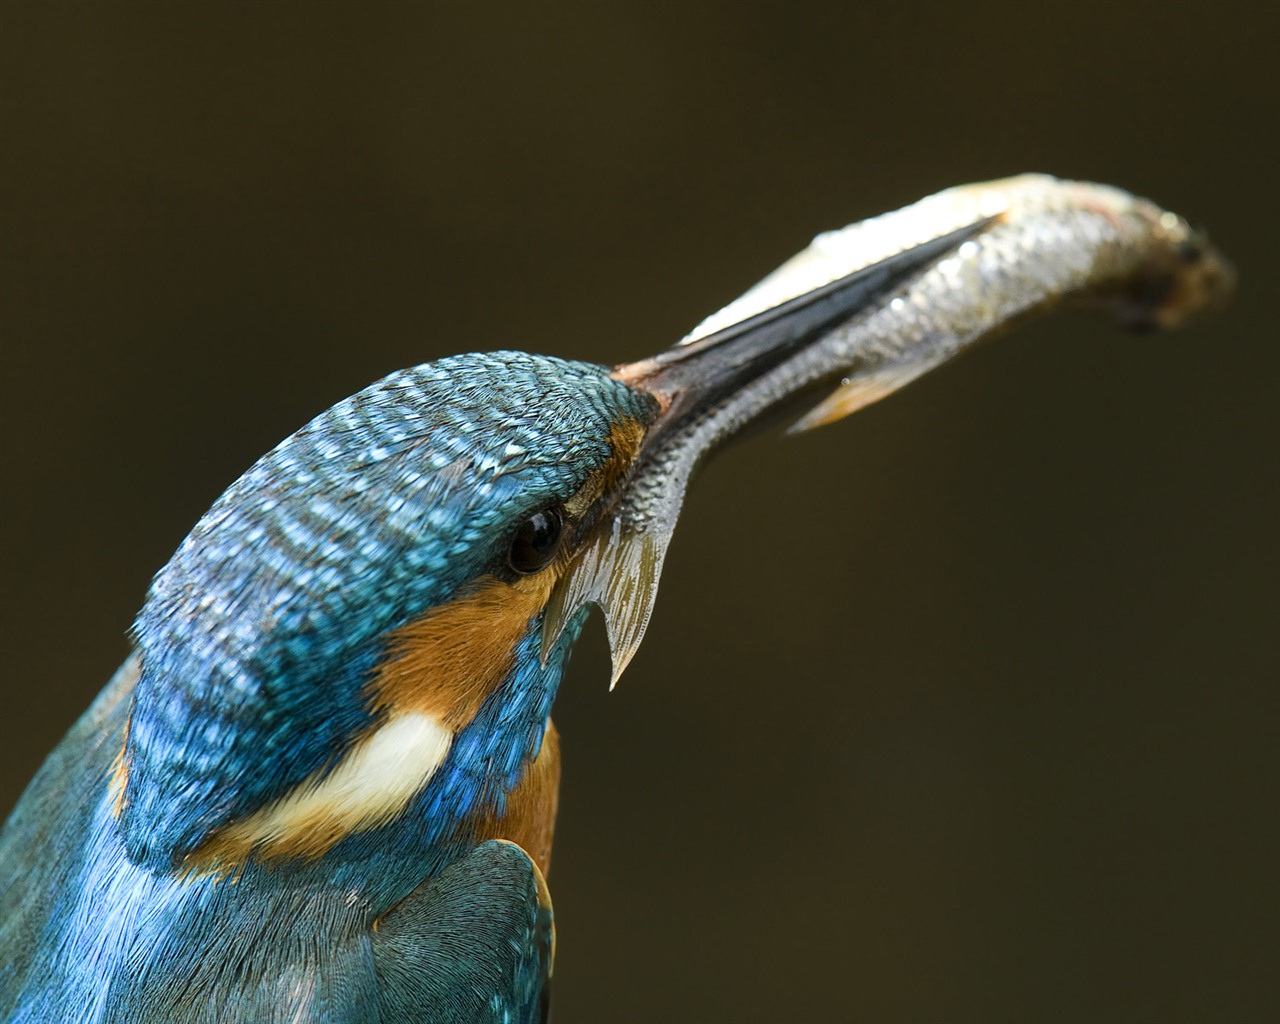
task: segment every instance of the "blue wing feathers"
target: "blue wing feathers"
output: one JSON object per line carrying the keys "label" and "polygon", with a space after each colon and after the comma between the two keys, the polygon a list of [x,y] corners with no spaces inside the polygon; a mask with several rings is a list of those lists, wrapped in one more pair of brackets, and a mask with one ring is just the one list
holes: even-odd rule
{"label": "blue wing feathers", "polygon": [[380,921],[373,935],[373,953],[380,984],[383,1024],[534,1024],[545,1019],[545,991],[551,968],[552,946],[551,909],[540,897],[537,868],[522,848],[508,842],[488,841],[429,881]]}
{"label": "blue wing feathers", "polygon": [[16,997],[42,945],[41,937],[63,908],[63,901],[80,870],[97,801],[90,796],[104,791],[114,761],[121,748],[132,692],[139,672],[136,657],[126,660],[108,685],[44,763],[0,832],[0,857],[5,885],[0,886],[0,1014],[14,1014]]}
{"label": "blue wing feathers", "polygon": [[542,1019],[551,958],[551,913],[537,869],[524,851],[509,843],[485,842],[426,881],[375,923],[370,906],[331,885],[294,882],[268,871],[248,872],[239,880],[190,880],[151,871],[128,860],[112,816],[107,781],[122,743],[138,666],[131,658],[42,767],[0,835],[0,857],[6,884],[0,891],[0,1020],[89,1024],[422,1024],[534,1024]]}

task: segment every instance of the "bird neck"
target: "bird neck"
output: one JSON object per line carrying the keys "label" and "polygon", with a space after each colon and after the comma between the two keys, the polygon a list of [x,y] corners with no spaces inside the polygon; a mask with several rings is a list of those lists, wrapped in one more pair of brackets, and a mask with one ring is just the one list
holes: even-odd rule
{"label": "bird neck", "polygon": [[486,696],[474,717],[455,734],[445,756],[429,780],[399,814],[385,825],[349,834],[318,858],[278,864],[271,858],[255,858],[249,870],[272,871],[281,868],[323,878],[347,890],[363,892],[374,904],[390,904],[401,898],[422,881],[487,838],[506,838],[521,844],[544,869],[549,856],[559,775],[558,744],[549,716],[571,648],[586,615],[580,615],[559,642],[544,666],[540,658],[542,616],[535,618],[515,648],[511,670]]}

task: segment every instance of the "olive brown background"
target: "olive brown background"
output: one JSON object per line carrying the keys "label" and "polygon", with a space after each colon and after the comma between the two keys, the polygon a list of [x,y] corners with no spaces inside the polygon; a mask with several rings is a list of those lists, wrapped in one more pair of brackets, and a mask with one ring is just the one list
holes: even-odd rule
{"label": "olive brown background", "polygon": [[660,350],[823,230],[896,207],[945,186],[1033,169],[1122,184],[1204,224],[1241,270],[1241,293],[1230,311],[1180,334],[1131,336],[1091,317],[1057,317],[986,345],[849,421],[799,438],[763,437],[726,452],[694,481],[646,645],[612,696],[600,625],[585,637],[557,704],[566,767],[552,885],[561,936],[554,995],[558,1021],[1254,1021],[1274,1014],[1280,958],[1278,663],[1276,237],[1277,19],[1270,4],[56,4],[7,1],[0,9],[2,68],[3,801],[5,807],[127,652],[126,631],[152,575],[215,496],[261,453],[323,408],[390,370],[458,351],[508,347],[614,363]]}

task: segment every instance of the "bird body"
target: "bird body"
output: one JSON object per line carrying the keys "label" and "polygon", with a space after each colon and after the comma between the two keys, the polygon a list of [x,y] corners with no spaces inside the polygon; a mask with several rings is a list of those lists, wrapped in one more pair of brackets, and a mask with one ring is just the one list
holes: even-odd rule
{"label": "bird body", "polygon": [[[134,625],[134,652],[40,770],[0,835],[0,1010],[14,1021],[189,1023],[534,1022],[545,1018],[555,936],[546,879],[556,812],[560,749],[550,715],[569,653],[592,605],[604,611],[618,677],[641,640],[687,480],[700,459],[751,421],[835,387],[804,425],[833,420],[904,383],[1013,316],[1067,294],[1099,296],[1131,318],[1135,309],[1157,322],[1203,303],[1224,271],[1207,249],[1188,256],[1186,223],[1119,191],[1031,177],[972,189],[930,217],[901,210],[898,245],[870,231],[872,256],[828,255],[791,264],[668,353],[614,368],[512,352],[451,357],[393,374],[328,410],[261,459],[215,503],[156,577]],[[1040,233],[1048,252],[1012,241]]]}
{"label": "bird body", "polygon": [[[39,961],[8,963],[29,989],[58,994],[53,1005],[31,1005],[17,1019],[272,1020],[285,983],[314,989],[328,1021],[388,1020],[378,952],[394,937],[401,946],[424,884],[437,915],[442,874],[478,857],[511,906],[495,917],[491,898],[470,909],[473,887],[451,893],[467,934],[500,951],[516,932],[524,958],[504,975],[495,1011],[528,1020],[537,1006],[550,960],[550,921],[542,876],[549,854],[559,764],[548,718],[576,624],[543,663],[538,625],[547,582],[538,572],[521,576],[506,566],[507,525],[554,502],[566,504],[610,470],[616,426],[650,414],[652,403],[595,367],[513,353],[456,358],[393,375],[330,410],[265,456],[216,503],[157,578],[136,624],[137,651],[36,779],[4,836],[3,862],[44,865],[38,891],[58,895],[56,908],[35,905],[13,886],[5,897],[18,903],[0,933],[9,953],[22,920],[41,937]],[[42,831],[22,818],[51,811],[77,814],[58,831],[83,840],[51,862]],[[220,999],[188,1006],[192,992],[223,992]],[[457,400],[470,388],[485,396],[474,408]],[[458,1020],[488,1019],[467,1005]],[[553,421],[564,444],[547,445]],[[491,952],[463,962],[491,963]],[[572,388],[573,403],[554,399]]]}

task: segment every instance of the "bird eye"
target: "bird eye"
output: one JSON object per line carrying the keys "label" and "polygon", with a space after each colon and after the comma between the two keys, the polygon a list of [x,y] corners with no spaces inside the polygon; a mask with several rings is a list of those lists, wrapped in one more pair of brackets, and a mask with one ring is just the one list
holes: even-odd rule
{"label": "bird eye", "polygon": [[538,572],[551,562],[559,547],[563,530],[562,517],[556,508],[547,508],[531,515],[519,525],[515,533],[509,556],[510,565],[518,573],[526,575]]}

